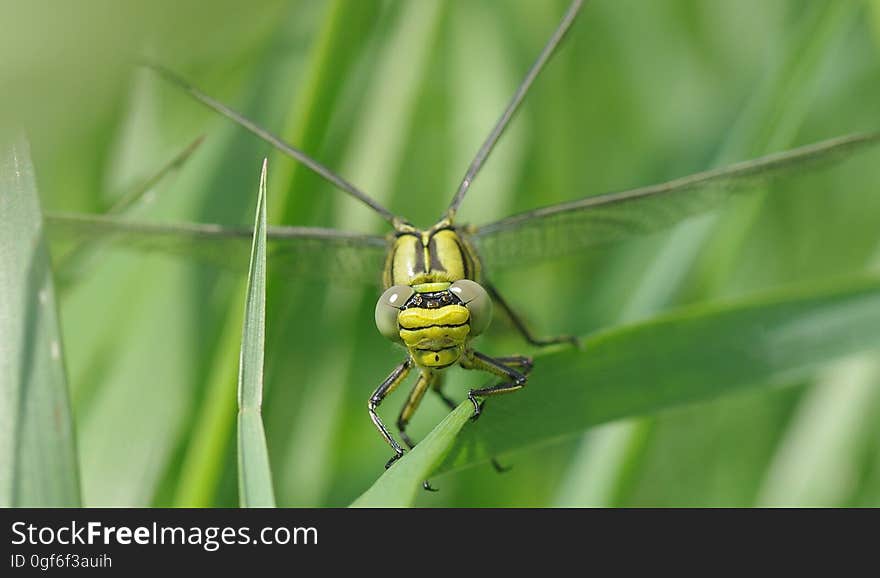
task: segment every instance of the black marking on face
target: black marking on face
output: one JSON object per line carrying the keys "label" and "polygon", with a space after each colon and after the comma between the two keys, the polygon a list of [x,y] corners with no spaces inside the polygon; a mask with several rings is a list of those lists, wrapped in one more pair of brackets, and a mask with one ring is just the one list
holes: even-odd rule
{"label": "black marking on face", "polygon": [[399,326],[400,331],[418,332],[425,329],[434,328],[455,328],[462,327],[470,324],[469,320],[464,322],[459,324],[438,324],[430,323],[426,325],[407,327],[400,325]]}
{"label": "black marking on face", "polygon": [[[415,348],[416,351],[420,351],[425,352],[429,351],[438,354],[443,351],[454,350],[458,348],[454,346],[452,347],[428,348]],[[435,357],[439,357],[439,355],[435,355]]]}
{"label": "black marking on face", "polygon": [[463,305],[461,299],[455,294],[448,290],[426,293],[415,293],[404,305],[401,309],[413,308],[434,309],[450,305]]}

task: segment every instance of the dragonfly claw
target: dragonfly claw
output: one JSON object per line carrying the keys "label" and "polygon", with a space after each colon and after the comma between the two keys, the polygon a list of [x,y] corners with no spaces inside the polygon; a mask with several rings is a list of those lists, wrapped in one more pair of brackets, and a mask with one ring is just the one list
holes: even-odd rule
{"label": "dragonfly claw", "polygon": [[468,393],[468,398],[472,403],[474,407],[474,412],[471,418],[472,421],[476,421],[481,415],[485,401],[478,401],[476,397],[472,391]]}
{"label": "dragonfly claw", "polygon": [[385,465],[385,469],[389,468],[398,460],[404,455],[404,451],[402,450],[397,450],[397,453],[388,460]]}

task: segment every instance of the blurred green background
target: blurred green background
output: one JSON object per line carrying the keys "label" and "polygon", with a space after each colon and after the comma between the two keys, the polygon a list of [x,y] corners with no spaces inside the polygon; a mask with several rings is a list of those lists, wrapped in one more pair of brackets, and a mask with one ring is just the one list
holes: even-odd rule
{"label": "blurred green background", "polygon": [[[161,182],[152,201],[133,216],[157,222],[252,223],[260,160],[269,154],[269,222],[384,233],[383,222],[371,212],[133,63],[143,56],[177,70],[196,85],[307,151],[418,225],[430,225],[443,212],[468,163],[566,7],[566,2],[480,0],[224,2],[3,2],[0,26],[0,127],[28,127],[44,211],[102,212],[201,134],[207,139],[181,171]],[[533,207],[651,183],[833,136],[880,128],[880,2],[799,0],[686,1],[596,0],[588,2],[562,49],[539,80],[463,205],[460,218],[479,225]],[[244,277],[180,259],[105,248],[82,280],[60,291],[63,334],[76,428],[84,506],[236,506],[235,395]],[[880,506],[880,358],[851,357],[828,368],[814,381],[756,390],[601,427],[548,446],[500,457],[513,470],[501,476],[485,465],[432,478],[440,493],[419,496],[420,506]],[[668,232],[568,259],[495,274],[495,283],[542,334],[584,334],[686,304],[733,298],[795,283],[819,281],[880,267],[880,171],[875,154],[795,178]],[[401,357],[372,325],[377,289],[289,278],[270,265],[264,417],[278,503],[284,506],[345,506],[375,481],[390,453],[368,418],[365,400]],[[530,352],[500,316],[481,347],[491,354]],[[446,407],[429,395],[410,428],[421,438],[444,416]],[[392,423],[406,395],[403,387],[386,401],[381,412]],[[462,398],[468,384],[456,370],[448,390]]]}

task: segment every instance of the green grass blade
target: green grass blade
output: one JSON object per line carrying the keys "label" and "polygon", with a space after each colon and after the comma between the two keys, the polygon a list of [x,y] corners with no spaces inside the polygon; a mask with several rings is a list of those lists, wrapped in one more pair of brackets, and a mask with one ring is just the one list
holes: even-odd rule
{"label": "green grass blade", "polygon": [[265,435],[261,414],[264,359],[266,295],[266,252],[267,230],[266,205],[266,175],[267,163],[264,159],[261,172],[252,252],[251,257],[242,336],[238,388],[238,471],[240,504],[244,507],[275,507],[275,501]]}
{"label": "green grass blade", "polygon": [[81,505],[76,451],[49,256],[43,234],[42,221],[34,174],[26,141],[19,139],[5,146],[0,157],[0,507],[75,507]]}
{"label": "green grass blade", "polygon": [[454,444],[457,434],[473,415],[473,406],[469,401],[465,401],[454,410],[421,442],[409,453],[403,457],[382,475],[377,482],[353,503],[351,507],[407,507],[414,503],[417,493],[422,490],[422,483],[442,461]]}
{"label": "green grass blade", "polygon": [[845,507],[860,475],[858,465],[873,437],[877,404],[880,400],[880,367],[874,354],[847,359],[835,365],[807,390],[778,445],[773,460],[769,463],[755,501],[758,507]]}
{"label": "green grass blade", "polygon": [[683,403],[711,399],[752,386],[778,384],[809,376],[821,365],[845,355],[880,347],[880,277],[870,277],[819,289],[793,290],[731,304],[691,308],[641,323],[596,334],[585,339],[584,350],[557,350],[538,358],[527,388],[509,397],[490,400],[478,426],[462,435],[440,471],[479,463],[497,455],[574,435],[594,425],[626,417],[654,413]]}

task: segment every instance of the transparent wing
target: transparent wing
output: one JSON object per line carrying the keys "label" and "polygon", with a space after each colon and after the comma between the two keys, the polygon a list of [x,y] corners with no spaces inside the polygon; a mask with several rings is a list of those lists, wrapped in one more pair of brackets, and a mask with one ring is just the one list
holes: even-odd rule
{"label": "transparent wing", "polygon": [[660,184],[617,193],[595,196],[522,213],[479,228],[474,236],[478,251],[489,268],[503,267],[575,253],[591,246],[622,240],[668,227],[688,217],[710,210],[734,193],[761,185],[773,179],[844,159],[880,142],[880,133],[844,136],[717,169],[695,174]]}
{"label": "transparent wing", "polygon": [[[50,241],[61,242],[75,247],[85,243],[103,243],[138,250],[175,255],[247,273],[252,240],[252,230],[248,228],[237,228],[206,224],[151,224],[110,217],[68,214],[51,214],[46,216]],[[301,227],[269,227],[267,254],[271,273],[279,272],[292,277],[316,277],[348,283],[379,284],[387,245],[383,237],[350,233],[329,229]]]}

